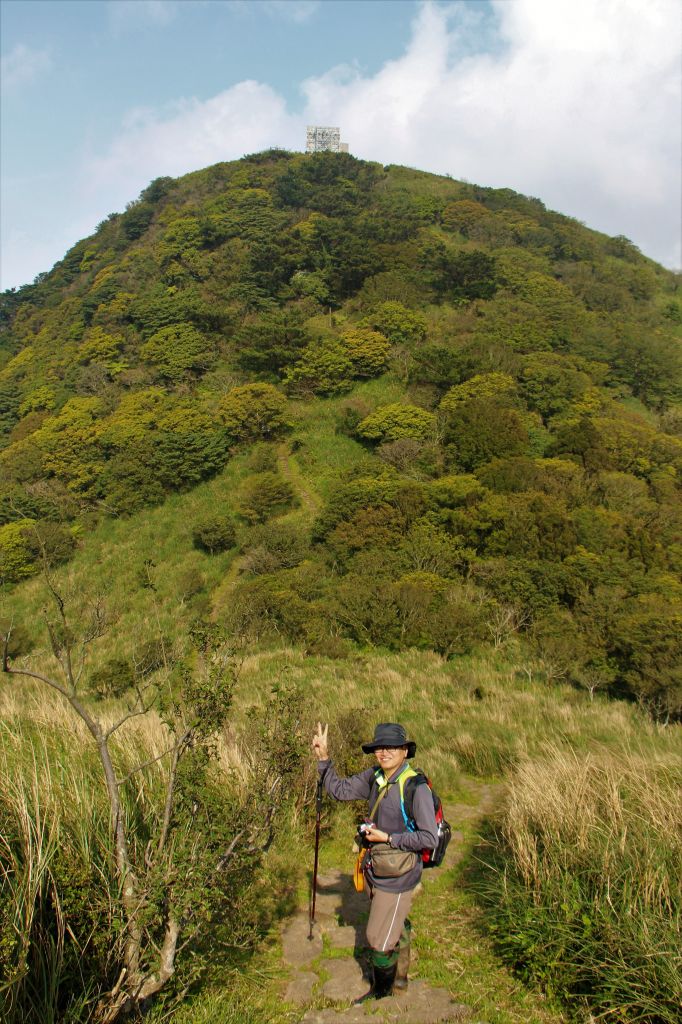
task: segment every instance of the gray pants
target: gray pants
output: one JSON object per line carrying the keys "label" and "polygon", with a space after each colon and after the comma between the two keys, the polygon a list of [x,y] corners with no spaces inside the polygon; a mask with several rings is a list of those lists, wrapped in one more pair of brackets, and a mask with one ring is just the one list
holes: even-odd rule
{"label": "gray pants", "polygon": [[415,888],[401,893],[388,892],[377,888],[372,888],[370,898],[370,913],[366,931],[368,944],[374,950],[384,953],[388,953],[394,950],[401,936],[405,920],[409,913],[415,893]]}

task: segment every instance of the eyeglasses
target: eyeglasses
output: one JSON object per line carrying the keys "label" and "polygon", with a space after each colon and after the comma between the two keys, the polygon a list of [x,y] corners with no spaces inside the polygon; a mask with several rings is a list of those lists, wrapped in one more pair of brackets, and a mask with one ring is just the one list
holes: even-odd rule
{"label": "eyeglasses", "polygon": [[405,749],[401,746],[379,746],[374,748],[374,752],[376,753],[380,751],[388,752]]}

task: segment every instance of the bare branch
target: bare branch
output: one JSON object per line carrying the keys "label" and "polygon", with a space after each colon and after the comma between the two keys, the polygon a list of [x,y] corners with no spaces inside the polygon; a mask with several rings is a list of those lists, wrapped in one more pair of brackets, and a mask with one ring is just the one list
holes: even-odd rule
{"label": "bare branch", "polygon": [[99,742],[101,735],[101,726],[88,712],[75,695],[59,683],[47,676],[22,668],[12,668],[4,661],[3,670],[6,674],[24,676],[35,679],[44,683],[58,692],[67,700],[84,722],[91,733]]}
{"label": "bare branch", "polygon": [[13,626],[13,621],[11,621],[8,629],[3,638],[3,647],[2,670],[5,674],[10,672],[9,665],[9,644],[11,637]]}
{"label": "bare branch", "polygon": [[117,785],[122,786],[128,782],[134,775],[148,767],[160,761],[175,749],[178,744],[173,744],[157,756],[138,765],[134,768],[125,776],[117,780]]}
{"label": "bare branch", "polygon": [[233,838],[225,852],[220,857],[216,865],[216,872],[224,870],[229,862],[235,854],[235,850],[238,843],[244,833],[244,830],[240,830]]}
{"label": "bare branch", "polygon": [[157,847],[156,858],[160,857],[165,847],[170,828],[177,775],[178,764],[184,752],[190,744],[194,734],[194,728],[190,727],[175,746],[168,779],[161,831]]}
{"label": "bare branch", "polygon": [[102,601],[98,598],[92,605],[92,616],[90,622],[90,629],[81,637],[79,655],[79,667],[75,675],[74,686],[78,685],[82,677],[85,668],[86,662],[87,647],[93,642],[106,634],[108,623],[106,614]]}
{"label": "bare branch", "polygon": [[129,712],[116,722],[104,733],[104,738],[107,742],[113,734],[131,719],[145,715],[152,710],[156,701],[156,696],[149,703],[135,710]]}

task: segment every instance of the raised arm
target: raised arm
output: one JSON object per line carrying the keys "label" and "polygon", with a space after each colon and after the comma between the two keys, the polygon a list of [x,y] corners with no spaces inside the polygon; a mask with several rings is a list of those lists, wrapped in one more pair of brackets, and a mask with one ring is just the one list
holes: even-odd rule
{"label": "raised arm", "polygon": [[317,730],[312,741],[312,746],[318,761],[318,770],[323,780],[326,791],[335,799],[342,801],[348,801],[362,799],[368,800],[375,772],[370,768],[356,775],[346,778],[341,778],[336,772],[329,758],[328,745],[328,724],[324,726],[318,722]]}

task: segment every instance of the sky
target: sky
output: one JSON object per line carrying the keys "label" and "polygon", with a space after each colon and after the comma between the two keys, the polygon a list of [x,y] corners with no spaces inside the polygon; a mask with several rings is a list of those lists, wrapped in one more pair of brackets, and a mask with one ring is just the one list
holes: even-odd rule
{"label": "sky", "polygon": [[0,288],[19,287],[49,268],[111,212],[121,211],[156,176],[180,174],[271,147],[304,150],[306,124],[339,125],[353,155],[387,164],[399,163],[487,186],[513,188],[610,235],[626,235],[647,255],[670,267],[682,267],[682,105],[681,6],[677,0],[251,0],[0,0],[1,105],[0,110]]}

